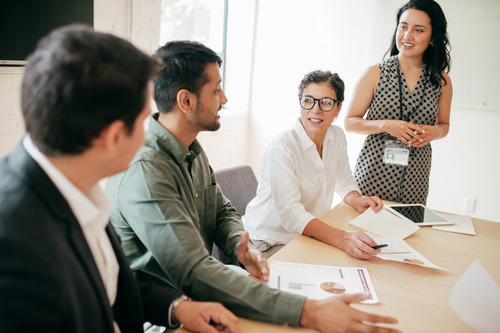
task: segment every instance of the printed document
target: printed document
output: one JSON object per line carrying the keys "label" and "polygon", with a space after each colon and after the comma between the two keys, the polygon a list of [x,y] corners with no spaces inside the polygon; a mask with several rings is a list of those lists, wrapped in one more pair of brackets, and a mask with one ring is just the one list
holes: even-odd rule
{"label": "printed document", "polygon": [[293,263],[269,260],[270,271],[269,286],[284,291],[305,296],[309,298],[318,300],[345,293],[351,294],[362,293],[368,293],[370,297],[362,302],[366,304],[374,304],[379,302],[373,284],[366,268],[350,267],[341,267]]}
{"label": "printed document", "polygon": [[435,265],[428,260],[403,240],[395,238],[379,238],[375,237],[374,240],[377,244],[389,244],[385,247],[380,248],[381,252],[376,256],[385,260],[396,261],[419,266],[442,270],[446,270],[445,269]]}
{"label": "printed document", "polygon": [[363,213],[348,223],[352,225],[383,237],[387,237],[403,239],[409,236],[421,228],[411,221],[409,221],[401,218],[384,209],[376,213],[370,208]]}
{"label": "printed document", "polygon": [[451,222],[456,222],[452,225],[434,226],[433,227],[434,230],[439,230],[458,233],[473,235],[476,235],[474,227],[470,215],[457,215],[441,213],[439,214]]}

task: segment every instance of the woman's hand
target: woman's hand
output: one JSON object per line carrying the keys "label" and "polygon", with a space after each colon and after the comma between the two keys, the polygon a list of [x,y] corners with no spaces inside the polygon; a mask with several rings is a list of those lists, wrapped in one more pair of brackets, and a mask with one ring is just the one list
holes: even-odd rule
{"label": "woman's hand", "polygon": [[401,142],[409,144],[411,142],[421,142],[422,138],[421,136],[423,128],[423,125],[417,125],[410,122],[399,120],[383,120],[383,127],[384,131],[400,140]]}
{"label": "woman's hand", "polygon": [[378,245],[371,237],[360,231],[355,232],[346,232],[342,240],[343,244],[342,248],[346,253],[355,258],[363,260],[375,259],[373,258],[382,250],[378,249],[373,249],[372,247]]}
{"label": "woman's hand", "polygon": [[[442,132],[442,125],[430,126],[432,125],[418,125],[417,133],[420,138],[420,141],[415,138],[411,139],[408,143],[410,145],[417,148],[422,147],[428,144],[432,141],[443,137]],[[449,125],[444,125],[447,126]]]}
{"label": "woman's hand", "polygon": [[382,208],[383,207],[383,203],[381,199],[380,198],[376,196],[368,197],[360,196],[349,201],[348,204],[360,213],[362,213],[367,209],[371,207],[371,208],[375,213],[379,212]]}

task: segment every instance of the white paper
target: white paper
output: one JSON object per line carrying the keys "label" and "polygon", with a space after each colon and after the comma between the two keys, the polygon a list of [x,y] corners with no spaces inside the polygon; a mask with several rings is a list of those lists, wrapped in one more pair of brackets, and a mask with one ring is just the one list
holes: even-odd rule
{"label": "white paper", "polygon": [[269,261],[270,270],[269,287],[319,300],[327,298],[335,295],[347,293],[349,294],[364,293],[369,293],[370,297],[361,303],[374,304],[379,302],[370,277],[366,268],[354,267],[341,267],[318,265],[303,264],[275,261]]}
{"label": "white paper", "polygon": [[369,207],[365,212],[349,222],[349,224],[376,234],[382,237],[386,237],[404,239],[418,230],[419,230],[419,226],[412,222],[401,218],[384,209],[376,213]]}
{"label": "white paper", "polygon": [[443,217],[447,219],[452,222],[456,223],[453,225],[433,226],[433,229],[452,232],[467,234],[472,235],[476,235],[474,227],[470,215],[454,215],[452,214],[438,213]]}
{"label": "white paper", "polygon": [[442,270],[446,270],[445,269],[434,264],[427,259],[414,249],[402,239],[392,238],[373,238],[377,244],[389,244],[388,246],[380,248],[381,252],[376,256],[385,260],[396,261],[419,266]]}
{"label": "white paper", "polygon": [[449,301],[452,307],[461,318],[464,321],[477,331],[482,333],[499,332],[500,328],[500,289],[479,261],[476,259],[463,274],[455,285],[450,295]]}

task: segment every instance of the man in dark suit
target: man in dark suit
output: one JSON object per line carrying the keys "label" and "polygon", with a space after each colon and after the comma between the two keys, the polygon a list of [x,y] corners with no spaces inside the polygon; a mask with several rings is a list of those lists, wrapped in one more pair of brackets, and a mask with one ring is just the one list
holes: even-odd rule
{"label": "man in dark suit", "polygon": [[139,286],[131,272],[116,235],[107,218],[112,205],[98,185],[98,181],[125,169],[144,140],[144,120],[151,114],[152,78],[157,67],[154,61],[126,41],[108,34],[98,33],[86,26],[76,25],[56,30],[43,40],[29,59],[22,85],[22,107],[27,133],[15,151],[0,161],[0,332],[142,332],[144,322],[173,327],[180,323],[192,330],[215,331],[214,325],[237,332],[236,317],[218,303],[193,302],[171,287],[143,280]]}

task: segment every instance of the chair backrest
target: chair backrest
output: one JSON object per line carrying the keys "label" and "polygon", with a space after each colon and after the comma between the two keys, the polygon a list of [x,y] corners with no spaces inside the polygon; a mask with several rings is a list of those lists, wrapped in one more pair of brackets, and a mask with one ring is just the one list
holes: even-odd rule
{"label": "chair backrest", "polygon": [[247,165],[241,165],[237,166],[221,169],[215,171],[216,179],[224,194],[231,202],[240,215],[244,215],[247,204],[256,196],[256,191],[258,182],[251,167]]}

